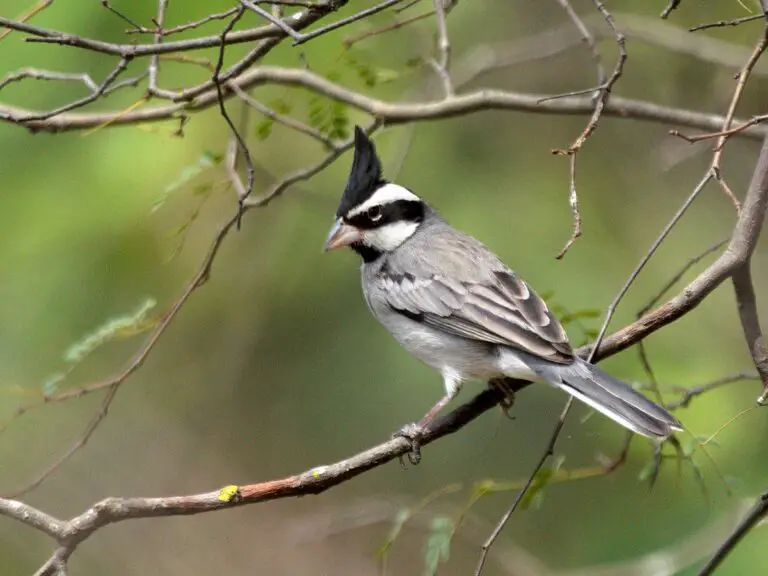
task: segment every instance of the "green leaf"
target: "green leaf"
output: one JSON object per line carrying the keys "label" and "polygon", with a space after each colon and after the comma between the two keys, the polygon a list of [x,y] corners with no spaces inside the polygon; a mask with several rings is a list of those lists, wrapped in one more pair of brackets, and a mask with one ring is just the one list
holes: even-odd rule
{"label": "green leaf", "polygon": [[648,480],[656,473],[657,463],[653,459],[648,461],[638,474],[638,482],[644,482]]}
{"label": "green leaf", "polygon": [[454,527],[453,521],[449,518],[445,517],[437,517],[432,520],[427,541],[424,560],[425,560],[425,576],[435,576],[440,563],[444,563],[448,561],[450,556],[450,549],[451,537]]}
{"label": "green leaf", "polygon": [[197,177],[209,168],[219,165],[223,160],[223,156],[205,149],[194,164],[183,166],[177,179],[167,186],[161,194],[157,196],[153,202],[151,212],[156,212],[163,206],[170,196],[176,192],[193,179]]}
{"label": "green leaf", "polygon": [[56,392],[60,383],[65,379],[66,375],[63,373],[57,373],[50,376],[42,383],[41,388],[45,396],[48,396]]}
{"label": "green leaf", "polygon": [[291,104],[287,101],[281,98],[277,98],[269,102],[269,106],[278,113],[285,115],[290,114],[292,110]]}
{"label": "green leaf", "polygon": [[521,509],[526,509],[532,504],[540,505],[543,495],[543,491],[561,467],[565,460],[565,456],[559,456],[554,459],[552,466],[548,467],[542,467],[535,476],[528,490],[520,503]]}
{"label": "green leaf", "polygon": [[268,117],[259,122],[256,126],[256,135],[259,140],[263,141],[267,139],[271,134],[274,123],[274,119]]}
{"label": "green leaf", "polygon": [[99,347],[112,340],[132,336],[150,328],[155,324],[146,319],[147,313],[157,304],[153,298],[147,298],[135,312],[129,315],[109,319],[107,322],[69,347],[64,354],[64,360],[69,363],[74,364],[81,361]]}

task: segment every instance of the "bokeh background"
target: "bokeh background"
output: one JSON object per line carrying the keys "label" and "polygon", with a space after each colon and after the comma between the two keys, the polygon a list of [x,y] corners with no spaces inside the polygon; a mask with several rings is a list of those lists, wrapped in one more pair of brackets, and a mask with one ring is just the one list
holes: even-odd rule
{"label": "bokeh background", "polygon": [[[59,517],[71,517],[105,496],[183,494],[276,478],[346,457],[381,441],[423,413],[443,391],[439,376],[401,350],[369,315],[360,293],[357,258],[351,253],[322,254],[321,248],[352,158],[348,154],[328,170],[245,217],[242,230],[227,237],[209,283],[192,297],[139,372],[123,385],[105,421],[87,445],[25,500]],[[229,133],[217,111],[194,114],[179,139],[172,123],[50,135],[0,123],[0,416],[5,423],[17,407],[35,400],[50,376],[67,368],[64,351],[110,319],[132,314],[148,297],[158,302],[150,317],[165,310],[195,272],[217,228],[235,209],[234,193],[220,186],[226,176],[220,164],[198,170],[202,158],[224,154]],[[549,151],[567,145],[582,129],[587,118],[486,111],[466,117],[389,129],[376,138],[389,176],[427,198],[451,223],[481,239],[542,293],[570,311],[602,310],[708,166],[711,144],[689,145],[668,135],[666,125],[606,118],[580,154],[578,177],[584,235],[561,262],[553,259],[571,232],[567,161]],[[540,456],[565,396],[537,386],[519,395],[511,422],[495,411],[426,450],[422,465],[405,471],[392,462],[322,495],[191,517],[124,522],[96,533],[72,558],[70,574],[378,574],[377,554],[400,511],[453,484],[461,490],[438,497],[402,529],[389,554],[389,574],[424,574],[427,543],[442,518],[454,518],[479,480],[522,481]],[[667,549],[679,552],[694,536],[694,553],[707,554],[744,500],[767,488],[766,414],[755,410],[727,427],[705,453],[694,454],[707,488],[703,492],[689,463],[666,462],[654,490],[637,478],[652,455],[649,443],[637,440],[626,465],[612,475],[549,486],[538,504],[516,514],[493,551],[486,574],[567,573],[597,574],[597,568]],[[427,98],[435,93],[428,74],[405,63],[429,54],[434,36],[431,20],[358,44],[352,54],[392,81],[367,89],[342,56],[341,38],[393,21],[386,13],[297,49],[281,46],[268,63],[300,66],[300,51],[311,68],[386,99]],[[646,340],[656,373],[664,385],[691,386],[751,367],[730,288],[725,284],[690,315]],[[723,113],[732,92],[734,69],[629,34],[627,66],[616,93],[667,105]],[[102,400],[95,396],[35,409],[0,434],[0,493],[27,483],[76,439]],[[631,289],[611,326],[628,324],[640,306],[689,258],[728,234],[735,220],[733,205],[716,186],[708,188]],[[461,2],[448,19],[456,63],[487,43],[513,43],[569,22],[558,3],[527,0]],[[486,86],[526,92],[556,93],[593,86],[595,72],[585,47],[485,74],[464,89]],[[27,43],[16,32],[0,42],[0,76],[27,65],[103,76],[116,63],[110,58],[75,49]],[[564,470],[595,466],[599,454],[615,455],[623,439],[622,429],[578,405],[556,449]],[[265,141],[252,128],[248,138],[258,165],[257,194],[275,178],[320,159],[320,147],[276,125]],[[504,492],[487,496],[472,508],[439,574],[468,574],[476,562],[480,544],[515,494]],[[705,395],[678,414],[692,432],[706,437],[755,400],[758,384],[744,381]],[[56,3],[33,20],[38,25],[118,42],[126,25],[96,3]],[[53,549],[52,541],[20,524],[0,517],[0,573],[32,574]],[[58,387],[77,386],[116,372],[142,343],[140,335],[107,344],[80,363]],[[47,110],[84,94],[82,86],[27,81],[4,88],[1,101]],[[758,529],[739,547],[720,572],[725,575],[765,573],[768,533]],[[725,152],[725,174],[740,197],[746,189],[758,148],[757,141],[733,139]],[[717,53],[743,62],[759,33],[759,23],[701,33],[690,41],[728,40]],[[683,3],[670,22],[679,27],[746,14],[739,3]],[[608,2],[620,27],[626,14],[645,17],[646,29],[671,38],[658,16],[665,2]],[[224,1],[171,3],[167,23],[182,23],[233,5]],[[164,62],[161,81],[171,89],[201,81],[210,73],[191,66]],[[740,117],[764,111],[767,67],[759,65],[740,109]],[[306,119],[309,94],[283,88],[258,90],[255,97],[288,102],[296,116]],[[645,381],[635,349],[604,362],[605,368],[626,380]],[[768,285],[763,241],[752,263],[760,306],[768,307],[762,287]],[[156,3],[115,0],[113,5],[148,25]],[[116,94],[91,109],[118,110],[140,98],[141,90]],[[29,0],[4,0],[0,14],[13,18],[29,7]],[[599,42],[610,68],[616,48],[609,38]],[[582,15],[593,15],[591,2],[573,2]],[[574,342],[585,340],[579,326],[568,324]],[[460,397],[465,400],[482,385],[471,383]],[[586,328],[597,329],[600,318],[585,318]],[[218,22],[202,30],[210,35],[221,30]],[[231,48],[231,60],[248,47]]]}

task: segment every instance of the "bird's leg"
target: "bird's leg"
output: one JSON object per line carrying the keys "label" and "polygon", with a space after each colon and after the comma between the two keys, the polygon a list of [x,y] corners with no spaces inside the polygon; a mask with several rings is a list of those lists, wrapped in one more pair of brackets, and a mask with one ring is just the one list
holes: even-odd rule
{"label": "bird's leg", "polygon": [[[446,376],[445,381],[446,394],[418,421],[406,425],[393,435],[395,437],[402,437],[408,439],[411,444],[411,449],[407,454],[409,462],[413,465],[417,465],[421,460],[421,440],[427,428],[441,410],[457,396],[460,389],[460,381]],[[401,463],[405,468],[405,464],[401,456]]]}

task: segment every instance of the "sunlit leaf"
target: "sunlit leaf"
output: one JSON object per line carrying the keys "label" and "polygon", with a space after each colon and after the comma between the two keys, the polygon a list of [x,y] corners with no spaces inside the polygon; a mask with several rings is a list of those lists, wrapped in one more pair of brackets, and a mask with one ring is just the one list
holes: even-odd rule
{"label": "sunlit leaf", "polygon": [[185,185],[208,169],[218,165],[223,161],[223,156],[208,150],[205,150],[194,164],[188,165],[182,168],[178,177],[170,184],[163,191],[154,201],[151,211],[156,212],[163,206],[170,196],[179,190]]}

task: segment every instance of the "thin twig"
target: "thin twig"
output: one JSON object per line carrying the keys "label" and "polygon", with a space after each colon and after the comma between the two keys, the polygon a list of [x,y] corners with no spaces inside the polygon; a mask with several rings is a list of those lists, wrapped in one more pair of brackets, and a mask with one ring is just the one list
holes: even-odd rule
{"label": "thin twig", "polygon": [[[148,68],[149,76],[148,86],[147,90],[150,95],[161,98],[171,99],[173,96],[173,92],[158,88],[158,79],[160,55],[155,54],[150,57],[150,63]],[[155,22],[157,28],[153,39],[158,45],[164,41],[163,29],[165,21],[165,17],[169,0],[158,0],[158,7]]]}
{"label": "thin twig", "polygon": [[454,92],[449,73],[451,49],[447,28],[446,15],[446,8],[443,0],[434,0],[434,9],[436,17],[437,29],[437,47],[438,57],[436,61],[436,68],[443,85],[445,97],[451,97]]}
{"label": "thin twig", "polygon": [[[26,22],[40,12],[52,5],[53,0],[39,0],[36,4],[16,18],[16,21],[22,23]],[[7,28],[7,29],[0,31],[0,42],[11,33],[13,29]]]}
{"label": "thin twig", "polygon": [[365,39],[399,29],[429,17],[435,13],[434,10],[431,10],[404,20],[399,20],[392,23],[359,33],[359,34],[345,38],[342,42],[347,49]]}
{"label": "thin twig", "polygon": [[172,27],[163,29],[159,27],[154,28],[149,28],[141,26],[137,29],[133,28],[126,31],[126,34],[151,34],[155,35],[159,33],[163,37],[197,28],[205,24],[215,20],[222,20],[234,15],[238,8],[237,6],[226,11],[218,13],[211,14],[201,19]]}
{"label": "thin twig", "polygon": [[554,447],[573,403],[573,397],[569,396],[550,437],[545,450],[534,468],[533,472],[528,478],[524,486],[518,493],[512,505],[506,512],[489,537],[482,545],[480,558],[474,574],[480,576],[485,564],[490,549],[517,508],[546,461],[554,452]]}
{"label": "thin twig", "polygon": [[[662,287],[659,291],[648,300],[645,305],[638,310],[636,317],[638,320],[642,317],[666,295],[682,278],[688,270],[710,254],[722,247],[727,242],[727,238],[709,247],[701,253],[688,260]],[[657,402],[663,403],[656,378],[649,359],[644,340],[640,340],[637,344],[637,348],[641,364],[651,384],[651,388],[656,398]]]}
{"label": "thin twig", "polygon": [[130,25],[131,25],[134,30],[141,30],[142,26],[112,6],[110,4],[107,0],[101,0],[102,6],[114,14],[119,18]]}
{"label": "thin twig", "polygon": [[555,258],[559,260],[563,257],[573,244],[581,235],[581,225],[582,221],[579,209],[576,185],[576,154],[572,154],[570,158],[569,199],[569,204],[571,208],[573,225],[572,234],[564,246]]}
{"label": "thin twig", "polygon": [[690,143],[694,143],[705,140],[727,136],[732,136],[750,127],[768,120],[768,114],[755,116],[749,120],[726,130],[720,130],[713,132],[701,134],[691,135],[684,134],[677,130],[670,130],[669,133],[674,136],[679,137]]}
{"label": "thin twig", "polygon": [[753,528],[764,518],[768,515],[768,491],[759,496],[753,507],[740,523],[736,527],[732,533],[718,549],[709,561],[698,574],[698,576],[711,576],[720,565],[735,548],[749,531]]}
{"label": "thin twig", "polygon": [[333,149],[335,145],[331,140],[320,131],[293,118],[279,113],[258,101],[253,98],[235,84],[230,82],[227,86],[232,89],[243,102],[260,113],[276,122],[308,136],[316,140],[328,148]]}
{"label": "thin twig", "polygon": [[[213,76],[213,81],[216,86],[220,113],[228,125],[233,136],[236,140],[246,166],[246,184],[238,189],[238,207],[237,228],[240,229],[244,202],[253,190],[254,180],[254,170],[253,161],[248,146],[233,122],[226,109],[224,93],[220,76],[224,61],[225,43],[225,38],[245,12],[244,4],[241,7],[222,32],[222,39],[219,50],[218,59]],[[237,181],[240,176],[235,175]]]}
{"label": "thin twig", "polygon": [[106,92],[115,81],[120,74],[127,68],[130,58],[121,58],[116,66],[99,86],[90,95],[50,111],[42,113],[30,115],[25,118],[24,122],[31,121],[44,121],[54,117],[60,114],[86,105],[94,101],[106,93]]}
{"label": "thin twig", "polygon": [[375,14],[403,1],[404,0],[385,0],[385,1],[372,7],[320,28],[312,32],[302,35],[301,40],[297,40],[293,45],[296,46],[307,42],[327,33],[348,25],[349,24]]}
{"label": "thin twig", "polygon": [[[571,18],[589,47],[598,72],[598,83],[593,112],[587,124],[582,132],[567,149],[558,149],[551,151],[556,154],[571,156],[571,176],[575,175],[575,161],[574,157],[595,130],[604,111],[614,85],[622,75],[625,63],[628,57],[625,45],[625,36],[616,28],[613,17],[600,0],[593,0],[595,7],[605,20],[612,32],[618,48],[618,57],[613,71],[610,77],[606,80],[600,57],[595,45],[594,39],[584,24],[566,0],[558,0]],[[569,200],[572,210],[574,222],[572,234],[556,258],[561,260],[581,234],[581,217],[579,212],[575,181],[572,180],[569,187]]]}
{"label": "thin twig", "polygon": [[88,73],[68,73],[44,70],[32,68],[24,68],[8,74],[0,80],[0,91],[9,84],[20,81],[27,78],[40,80],[57,81],[73,81],[82,82],[92,92],[97,92],[99,88]]}
{"label": "thin twig", "polygon": [[669,0],[668,4],[659,16],[663,19],[667,19],[671,13],[679,7],[681,0]]}
{"label": "thin twig", "polygon": [[606,84],[606,75],[601,56],[596,44],[595,38],[573,8],[568,0],[556,0],[560,5],[564,9],[581,36],[583,41],[587,44],[597,73],[597,85],[602,86]]}
{"label": "thin twig", "polygon": [[613,316],[618,305],[647,263],[675,226],[705,187],[713,177],[712,173],[707,173],[704,178],[700,181],[683,204],[678,210],[656,239],[649,249],[632,272],[607,310],[605,321],[593,345],[593,350],[597,351],[601,345],[608,326]]}
{"label": "thin twig", "polygon": [[86,445],[88,441],[107,415],[112,402],[120,386],[120,382],[109,388],[97,412],[89,423],[73,444],[58,458],[50,464],[32,480],[23,486],[9,493],[3,495],[4,498],[17,498],[22,496],[35,489],[54,473],[78,451]]}
{"label": "thin twig", "polygon": [[[731,126],[731,124],[742,95],[744,88],[753,68],[768,45],[768,25],[766,25],[760,39],[753,50],[747,62],[739,74],[737,83],[721,131],[726,132]],[[721,173],[721,161],[725,144],[729,137],[729,134],[723,134],[718,139],[715,149],[711,166],[711,170],[724,191],[731,199],[735,206],[738,214],[741,208],[740,203],[731,190]]]}
{"label": "thin twig", "polygon": [[764,15],[762,14],[752,15],[730,20],[723,20],[711,23],[697,25],[692,27],[688,28],[688,32],[694,32],[711,28],[720,27],[737,26],[743,23],[764,19]]}
{"label": "thin twig", "polygon": [[760,378],[756,372],[741,372],[736,374],[719,378],[715,380],[701,384],[688,388],[677,386],[672,387],[673,391],[680,393],[681,397],[679,399],[666,403],[666,408],[671,411],[688,407],[692,400],[704,394],[721,387],[732,383],[750,380],[755,380]]}
{"label": "thin twig", "polygon": [[286,23],[283,19],[274,17],[269,11],[265,10],[249,0],[240,0],[242,6],[244,6],[266,19],[278,27],[295,40],[299,41],[303,38],[302,34],[298,32]]}

